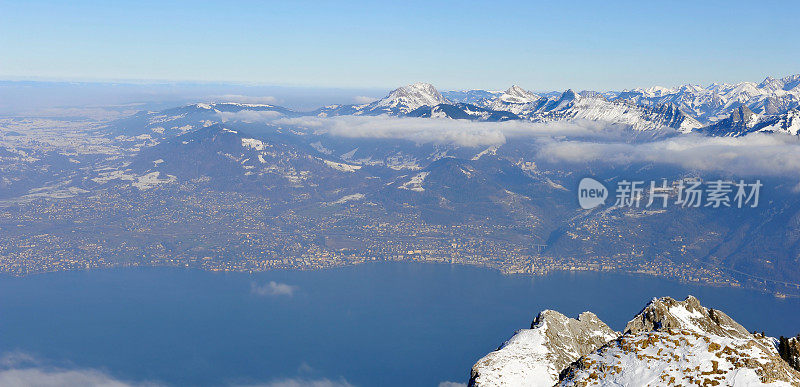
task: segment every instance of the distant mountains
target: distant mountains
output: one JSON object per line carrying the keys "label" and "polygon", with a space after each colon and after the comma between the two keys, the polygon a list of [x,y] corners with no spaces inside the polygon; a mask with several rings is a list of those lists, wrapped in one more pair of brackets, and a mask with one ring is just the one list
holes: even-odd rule
{"label": "distant mountains", "polygon": [[161,112],[143,113],[128,119],[132,127],[146,130],[143,119],[153,124],[159,116],[166,120],[184,120],[186,124],[217,120],[220,113],[234,113],[244,111],[264,112],[269,111],[285,117],[388,116],[451,119],[494,122],[516,120],[547,122],[570,120],[585,120],[631,128],[637,131],[648,131],[670,128],[685,133],[696,131],[715,136],[738,136],[753,132],[775,132],[796,135],[800,127],[798,108],[800,104],[800,74],[778,79],[769,77],[759,83],[743,82],[734,84],[684,85],[674,88],[654,87],[617,92],[573,91],[535,93],[514,84],[503,92],[479,90],[441,92],[429,83],[416,83],[397,88],[381,99],[365,104],[327,106],[310,112],[293,111],[279,106],[258,104],[216,103],[190,105]]}

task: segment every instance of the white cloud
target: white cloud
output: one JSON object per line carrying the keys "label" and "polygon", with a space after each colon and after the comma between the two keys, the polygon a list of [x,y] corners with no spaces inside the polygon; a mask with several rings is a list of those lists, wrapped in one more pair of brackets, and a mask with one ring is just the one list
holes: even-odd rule
{"label": "white cloud", "polygon": [[282,283],[278,283],[274,281],[271,281],[263,285],[259,285],[254,282],[251,283],[251,294],[262,296],[287,296],[291,297],[297,289],[297,287]]}
{"label": "white cloud", "polygon": [[439,143],[473,147],[504,144],[510,137],[595,136],[601,133],[611,133],[618,129],[591,122],[581,122],[577,121],[565,122],[536,123],[520,120],[501,122],[480,122],[464,120],[440,119],[381,116],[340,116],[328,118],[313,117],[283,118],[272,121],[277,124],[298,126],[319,129],[339,137],[362,138],[403,139],[421,143]]}
{"label": "white cloud", "polygon": [[354,386],[345,380],[340,380],[336,381],[328,379],[316,379],[290,378],[288,379],[283,379],[274,381],[264,384],[253,385],[253,387],[352,387]]}
{"label": "white cloud", "polygon": [[62,370],[56,369],[50,370],[38,368],[25,368],[21,369],[10,369],[0,371],[0,386],[16,387],[29,386],[43,387],[70,386],[122,387],[145,386],[142,384],[134,384],[118,380],[100,371],[88,369],[78,370]]}
{"label": "white cloud", "polygon": [[687,169],[729,172],[743,175],[800,176],[800,138],[789,136],[756,133],[737,138],[727,137],[709,137],[698,135],[684,135],[666,139],[642,143],[618,143],[583,141],[569,141],[543,140],[539,155],[551,161],[562,162],[603,162],[622,165],[634,162],[653,162],[673,165]]}
{"label": "white cloud", "polygon": [[600,122],[575,120],[538,123],[521,120],[501,122],[479,122],[463,120],[376,116],[304,117],[290,118],[269,114],[255,115],[250,112],[239,112],[231,116],[283,125],[296,126],[314,129],[316,134],[328,133],[333,136],[354,138],[401,139],[421,143],[435,143],[474,147],[501,145],[515,138],[534,138],[539,146],[538,156],[554,162],[603,162],[622,165],[634,162],[652,162],[678,166],[687,169],[730,172],[742,175],[782,175],[800,176],[800,138],[795,136],[755,133],[740,137],[712,137],[696,134],[674,135],[664,132],[632,132],[622,127]]}
{"label": "white cloud", "polygon": [[212,96],[206,99],[212,102],[230,102],[250,104],[274,104],[278,102],[278,99],[272,96],[251,96],[231,94]]}
{"label": "white cloud", "polygon": [[67,369],[58,367],[48,366],[35,357],[23,352],[16,351],[3,353],[0,357],[0,386],[36,386],[40,387],[61,386],[92,386],[115,387],[152,386],[159,385],[154,383],[135,383],[119,380],[99,370],[93,369]]}
{"label": "white cloud", "polygon": [[273,112],[256,112],[244,110],[236,113],[221,113],[225,120],[241,120],[251,122],[265,122],[279,125],[296,126],[315,129],[317,134],[326,133],[334,136],[358,138],[401,139],[422,143],[452,144],[472,147],[504,144],[511,137],[552,137],[556,136],[581,137],[600,137],[617,139],[623,131],[623,127],[592,121],[576,120],[539,123],[522,120],[516,120],[501,122],[482,122],[465,120],[398,117],[384,115],[376,116],[292,117],[283,117]]}
{"label": "white cloud", "polygon": [[13,368],[17,368],[23,365],[29,365],[37,363],[36,359],[32,356],[23,352],[15,351],[13,352],[7,352],[0,356],[0,368],[6,369]]}
{"label": "white cloud", "polygon": [[237,112],[227,112],[223,111],[218,113],[222,122],[235,121],[240,121],[249,123],[258,122],[267,122],[282,117],[282,113],[275,111],[264,111],[244,110]]}
{"label": "white cloud", "polygon": [[367,104],[375,101],[379,98],[374,97],[362,96],[355,96],[353,99],[356,104]]}

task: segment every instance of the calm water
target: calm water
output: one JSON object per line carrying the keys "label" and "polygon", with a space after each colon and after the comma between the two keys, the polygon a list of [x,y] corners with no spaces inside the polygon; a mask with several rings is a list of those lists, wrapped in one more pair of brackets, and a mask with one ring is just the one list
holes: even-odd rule
{"label": "calm water", "polygon": [[[358,385],[437,385],[442,381],[466,382],[471,365],[484,354],[496,348],[517,329],[527,327],[539,309],[550,308],[572,316],[589,309],[617,330],[653,297],[669,295],[680,299],[691,293],[707,306],[723,310],[749,329],[779,336],[800,332],[800,303],[742,290],[690,286],[654,278],[592,273],[550,275],[544,278],[508,277],[487,269],[431,264],[371,264],[313,272],[220,273],[158,268],[59,273],[17,278],[0,278],[0,354],[12,352],[30,354],[43,363],[65,368],[96,368],[123,380],[206,385],[265,382],[287,379],[346,381]],[[293,286],[293,294],[259,294],[253,291],[253,284],[261,286],[272,281]]]}

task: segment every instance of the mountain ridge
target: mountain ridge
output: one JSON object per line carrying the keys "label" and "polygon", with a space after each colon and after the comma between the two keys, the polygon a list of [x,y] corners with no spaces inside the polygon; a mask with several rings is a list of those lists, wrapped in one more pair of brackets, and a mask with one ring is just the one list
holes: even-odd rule
{"label": "mountain ridge", "polygon": [[[723,312],[702,306],[697,298],[689,296],[681,302],[669,297],[653,298],[626,326],[621,334],[606,329],[606,325],[592,314],[585,312],[575,321],[555,312],[546,311],[537,316],[530,330],[520,330],[500,348],[476,362],[471,371],[470,386],[553,386],[622,385],[685,385],[689,384],[743,386],[758,385],[790,386],[800,384],[800,374],[779,352],[776,346],[777,340],[755,333],[751,333]],[[604,334],[593,337],[614,336],[604,344],[571,346],[572,351],[557,352],[560,341],[580,340],[598,331]],[[558,325],[555,332],[540,321],[564,321],[570,323]],[[566,367],[561,367],[566,360],[570,360]]]}

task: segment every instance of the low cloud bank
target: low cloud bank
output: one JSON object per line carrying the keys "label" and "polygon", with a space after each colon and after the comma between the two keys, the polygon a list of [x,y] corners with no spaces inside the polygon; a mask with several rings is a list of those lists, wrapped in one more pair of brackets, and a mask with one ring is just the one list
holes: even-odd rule
{"label": "low cloud bank", "polygon": [[616,138],[621,130],[618,126],[589,121],[564,121],[541,123],[519,120],[500,122],[481,122],[462,120],[383,116],[288,117],[284,117],[280,113],[248,110],[243,110],[238,112],[223,112],[219,114],[224,121],[264,122],[270,124],[292,126],[316,130],[317,133],[328,133],[334,136],[354,138],[401,139],[421,143],[451,144],[470,147],[500,145],[515,137],[550,137],[557,136],[580,137],[612,136]]}
{"label": "low cloud bank", "polygon": [[291,297],[297,289],[297,287],[282,283],[280,283],[273,281],[271,281],[263,285],[259,285],[255,282],[251,283],[251,294],[262,296],[286,296]]}
{"label": "low cloud bank", "polygon": [[73,386],[131,387],[136,386],[154,386],[159,385],[154,383],[135,383],[119,380],[99,370],[93,369],[69,369],[45,365],[35,357],[23,352],[8,352],[0,356],[0,386],[36,386],[40,387]]}
{"label": "low cloud bank", "polygon": [[88,369],[82,370],[49,370],[37,368],[25,368],[21,369],[12,369],[0,371],[0,386],[36,386],[40,387],[83,386],[122,387],[145,386],[150,386],[154,384],[134,384],[118,380],[100,371]]}
{"label": "low cloud bank", "polygon": [[317,134],[327,134],[339,137],[409,140],[418,143],[450,144],[468,147],[481,147],[505,144],[516,139],[533,139],[538,144],[536,156],[552,162],[578,163],[597,162],[621,165],[638,162],[662,163],[689,169],[730,172],[745,175],[800,176],[800,138],[794,136],[756,133],[741,137],[710,137],[697,134],[678,135],[672,130],[649,132],[632,131],[621,126],[595,121],[572,120],[537,123],[522,120],[501,122],[479,122],[462,120],[377,116],[300,117],[294,118],[279,116],[272,112],[242,112],[230,114],[227,119],[266,122],[277,125],[294,126],[313,130]]}
{"label": "low cloud bank", "polygon": [[278,101],[278,99],[272,96],[252,96],[233,94],[227,94],[223,95],[212,96],[207,99],[213,102],[229,102],[249,104],[276,104]]}
{"label": "low cloud bank", "polygon": [[652,162],[678,166],[687,169],[728,172],[744,175],[789,176],[800,176],[800,139],[793,136],[754,133],[741,137],[709,137],[693,134],[642,143],[622,143],[558,140],[542,141],[538,155],[548,161],[572,163],[601,162],[622,165],[638,162]]}
{"label": "low cloud bank", "polygon": [[320,379],[290,378],[288,379],[283,379],[274,381],[264,384],[253,385],[253,387],[352,387],[354,386],[345,380],[331,380],[326,378]]}
{"label": "low cloud bank", "polygon": [[238,112],[219,112],[218,114],[222,122],[235,121],[240,121],[249,123],[260,122],[270,122],[283,116],[280,112],[274,111],[265,111],[243,110]]}
{"label": "low cloud bank", "polygon": [[315,129],[340,137],[357,138],[399,139],[422,143],[451,144],[470,147],[500,145],[515,137],[548,137],[559,136],[580,137],[587,136],[594,137],[603,133],[608,134],[618,131],[618,128],[593,122],[581,122],[577,121],[537,123],[519,120],[500,122],[481,122],[462,120],[380,116],[339,116],[327,118],[313,117],[281,118],[271,122],[280,125],[290,125]]}

